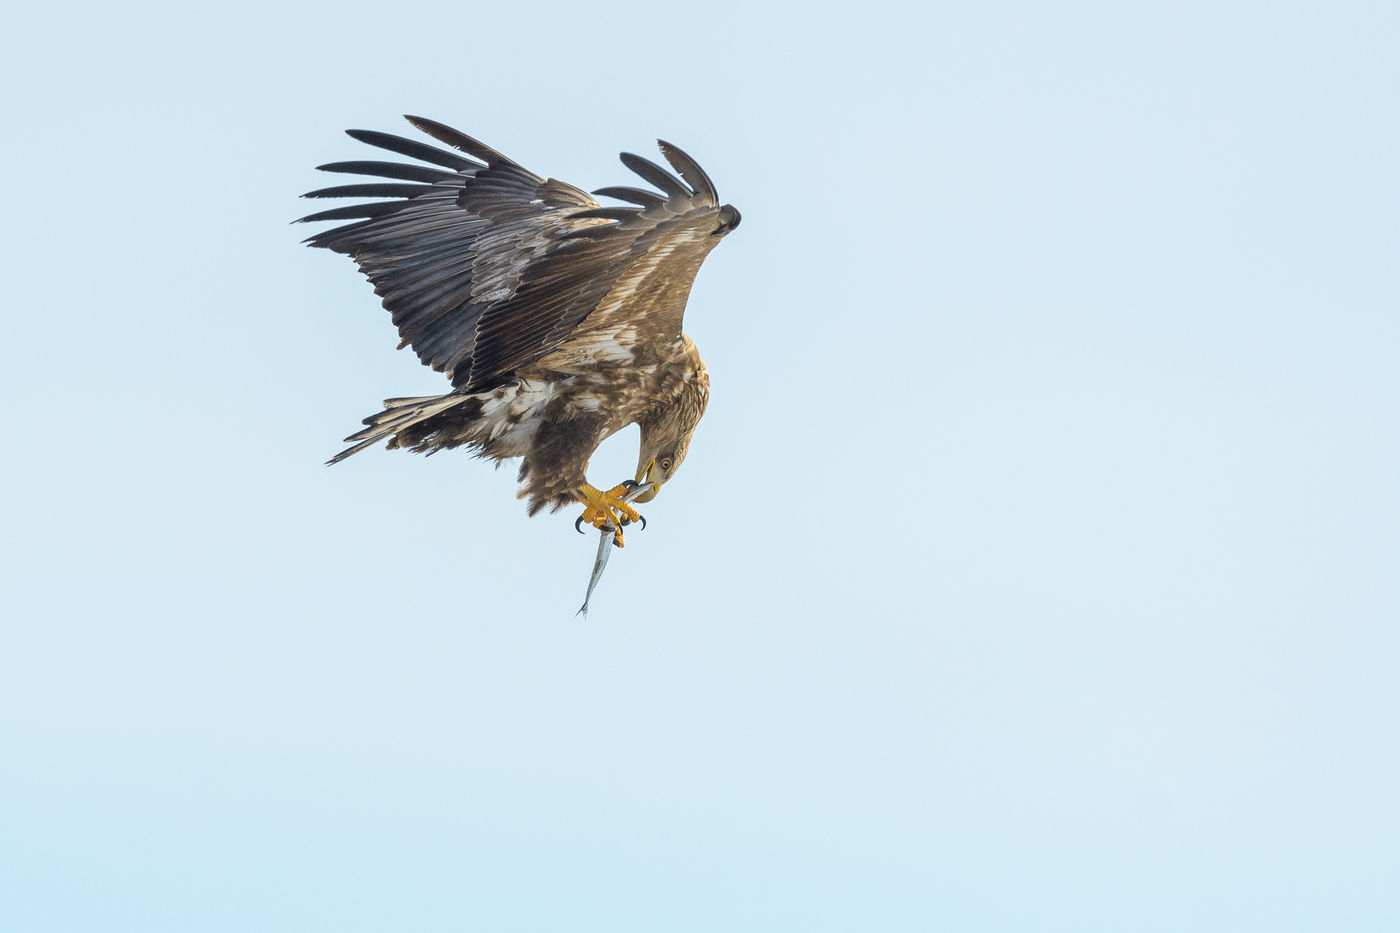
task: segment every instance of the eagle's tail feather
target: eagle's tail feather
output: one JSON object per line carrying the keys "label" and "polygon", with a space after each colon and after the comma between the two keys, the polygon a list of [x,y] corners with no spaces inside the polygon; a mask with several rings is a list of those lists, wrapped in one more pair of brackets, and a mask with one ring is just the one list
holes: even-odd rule
{"label": "eagle's tail feather", "polygon": [[327,465],[335,464],[364,449],[392,436],[413,425],[433,417],[465,401],[466,397],[455,392],[440,396],[413,397],[388,399],[384,401],[385,410],[365,418],[364,422],[368,427],[346,438],[346,442],[355,442],[352,446],[342,451],[327,461]]}

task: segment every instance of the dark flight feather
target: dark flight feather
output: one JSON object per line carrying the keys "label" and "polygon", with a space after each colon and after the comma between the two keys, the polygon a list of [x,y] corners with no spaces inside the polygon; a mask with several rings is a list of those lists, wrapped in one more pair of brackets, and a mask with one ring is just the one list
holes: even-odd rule
{"label": "dark flight feather", "polygon": [[692,192],[677,178],[655,163],[633,153],[623,152],[619,157],[623,164],[644,179],[674,197],[685,199],[692,197]]}
{"label": "dark flight feather", "polygon": [[442,166],[460,173],[480,169],[485,167],[482,163],[411,140],[391,134],[376,131],[351,129],[346,131],[347,135],[359,141],[390,151],[426,162]]}
{"label": "dark flight feather", "polygon": [[658,206],[664,203],[666,199],[659,196],[654,192],[639,188],[624,186],[611,186],[594,190],[591,194],[619,199],[646,207]]}
{"label": "dark flight feather", "polygon": [[308,222],[362,218],[372,218],[401,210],[401,204],[394,202],[368,202],[364,203],[326,210],[303,217],[297,222]]}
{"label": "dark flight feather", "polygon": [[658,145],[664,156],[698,195],[708,198],[711,203],[717,204],[719,199],[717,191],[711,179],[699,164],[681,149],[663,140],[658,140]]}
{"label": "dark flight feather", "polygon": [[430,169],[422,166],[376,161],[348,161],[325,164],[318,166],[318,170],[337,173],[369,175],[408,181],[415,181],[431,183],[443,181],[451,182],[459,180],[460,176],[454,173],[445,172],[439,169]]}
{"label": "dark flight feather", "polygon": [[378,184],[369,183],[338,186],[319,189],[303,194],[304,198],[380,197],[411,198],[434,190],[434,186],[418,184],[394,184],[390,183]]}
{"label": "dark flight feather", "polygon": [[[501,153],[466,134],[445,125],[429,119],[410,115],[405,117],[410,123],[423,132],[454,148],[458,149],[488,164],[501,163],[521,168],[518,164]],[[534,176],[538,182],[544,180]]]}

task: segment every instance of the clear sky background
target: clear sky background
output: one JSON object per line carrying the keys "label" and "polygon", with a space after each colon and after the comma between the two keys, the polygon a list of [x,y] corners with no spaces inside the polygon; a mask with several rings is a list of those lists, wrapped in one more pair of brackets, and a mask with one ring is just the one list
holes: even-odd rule
{"label": "clear sky background", "polygon": [[[0,673],[0,929],[88,931],[1383,931],[1400,930],[1400,441],[1400,16],[1394,3],[716,4],[252,4],[37,5],[12,14],[2,43],[5,458]],[[597,539],[573,534],[571,513],[527,520],[512,474],[462,456],[368,452],[332,469],[321,464],[383,397],[441,392],[446,383],[395,346],[386,312],[346,258],[298,246],[317,163],[370,156],[342,128],[411,132],[405,111],[456,125],[539,171],[589,188],[633,182],[615,155],[669,138],[698,157],[745,220],[701,269],[687,322],[713,373],[713,400],[685,466],[607,569],[588,620],[576,618]],[[595,480],[631,474],[635,433],[600,451]]]}

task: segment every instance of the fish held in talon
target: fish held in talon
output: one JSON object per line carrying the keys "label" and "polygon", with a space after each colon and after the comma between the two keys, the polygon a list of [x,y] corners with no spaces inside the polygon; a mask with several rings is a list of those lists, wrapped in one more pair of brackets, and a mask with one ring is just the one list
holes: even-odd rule
{"label": "fish held in talon", "polygon": [[[576,614],[587,617],[592,595],[600,579],[610,557],[613,545],[621,546],[610,529],[602,529],[597,551],[584,602]],[[633,501],[651,489],[651,485],[646,483],[638,484],[634,483],[623,498]],[[645,518],[642,522],[645,528]]]}

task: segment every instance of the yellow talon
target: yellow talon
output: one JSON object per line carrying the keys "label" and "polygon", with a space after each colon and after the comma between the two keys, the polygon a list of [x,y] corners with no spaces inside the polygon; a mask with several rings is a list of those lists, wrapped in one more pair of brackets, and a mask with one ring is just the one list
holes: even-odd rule
{"label": "yellow talon", "polygon": [[632,488],[626,483],[620,484],[605,492],[585,482],[577,494],[586,507],[576,525],[585,522],[602,530],[612,529],[615,533],[614,544],[619,547],[624,546],[623,525],[643,520],[640,513],[629,503],[621,499]]}

